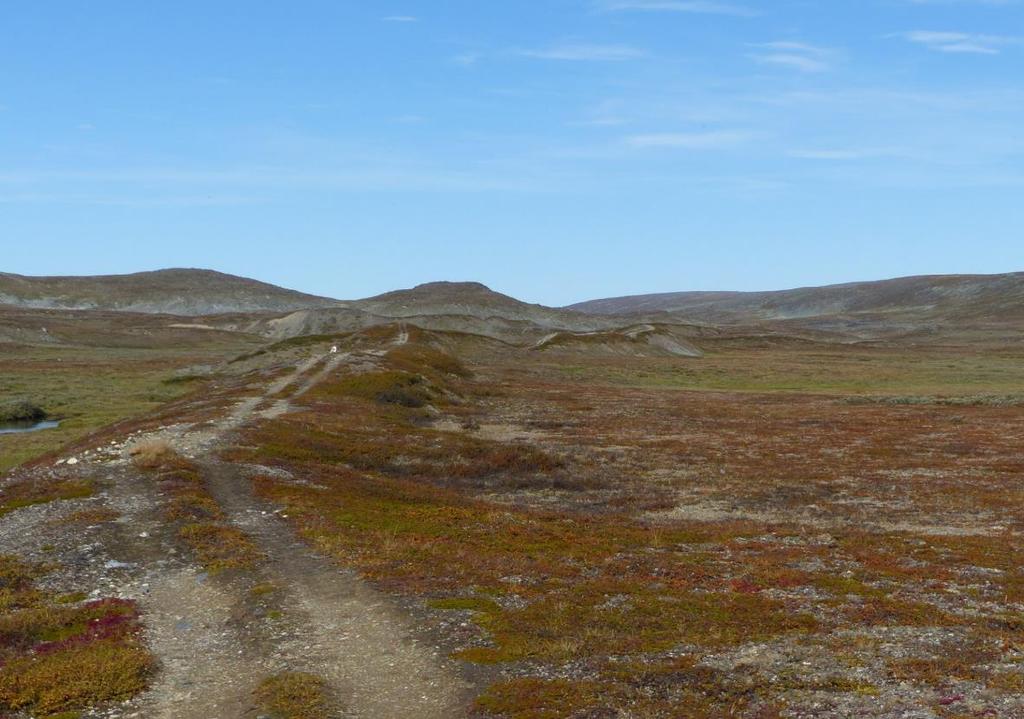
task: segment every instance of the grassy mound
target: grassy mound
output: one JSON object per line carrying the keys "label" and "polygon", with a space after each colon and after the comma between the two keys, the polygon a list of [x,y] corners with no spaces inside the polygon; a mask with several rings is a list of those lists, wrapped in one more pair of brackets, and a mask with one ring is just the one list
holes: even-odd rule
{"label": "grassy mound", "polygon": [[47,412],[41,407],[27,400],[18,400],[8,402],[0,403],[0,422],[40,421],[47,417]]}

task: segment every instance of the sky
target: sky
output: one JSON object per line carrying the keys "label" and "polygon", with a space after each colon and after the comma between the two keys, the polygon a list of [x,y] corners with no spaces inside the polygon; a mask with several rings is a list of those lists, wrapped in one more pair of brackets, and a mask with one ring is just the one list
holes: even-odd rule
{"label": "sky", "polygon": [[761,290],[931,273],[997,273],[1024,269],[1024,0],[361,0],[153,0],[34,0],[0,6],[0,271],[43,275],[121,273],[165,267],[207,267],[332,297],[357,298],[433,280],[475,280],[526,300],[559,305],[596,297],[701,289]]}

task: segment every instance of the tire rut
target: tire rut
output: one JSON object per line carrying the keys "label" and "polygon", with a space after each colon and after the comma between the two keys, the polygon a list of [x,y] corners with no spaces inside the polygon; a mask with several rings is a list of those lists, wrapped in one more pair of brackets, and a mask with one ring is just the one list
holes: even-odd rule
{"label": "tire rut", "polygon": [[468,714],[469,689],[435,647],[416,639],[416,625],[387,599],[351,572],[338,568],[297,540],[289,526],[253,495],[251,479],[238,467],[209,460],[204,466],[208,488],[233,523],[249,535],[266,555],[265,578],[281,587],[286,615],[290,613],[297,630],[278,650],[285,656],[293,656],[335,688],[348,716],[364,719],[394,719],[405,716],[426,719],[453,719]]}
{"label": "tire rut", "polygon": [[203,430],[193,460],[200,464],[207,487],[231,523],[244,531],[266,556],[250,577],[279,587],[284,620],[278,631],[268,631],[264,621],[237,621],[237,609],[246,603],[244,582],[207,581],[203,573],[192,570],[161,577],[145,602],[148,631],[164,670],[143,702],[149,716],[165,719],[239,719],[252,716],[252,691],[262,677],[281,670],[310,672],[325,679],[339,707],[339,716],[363,719],[455,719],[469,714],[469,685],[460,679],[452,663],[427,642],[418,640],[416,624],[390,600],[351,572],[336,566],[304,545],[278,515],[254,496],[251,479],[242,468],[214,459],[213,452],[225,436],[255,418],[269,419],[291,410],[291,402],[324,380],[342,364],[353,359],[351,352],[310,357],[297,365],[293,371],[269,384],[260,395],[243,398],[215,428]]}

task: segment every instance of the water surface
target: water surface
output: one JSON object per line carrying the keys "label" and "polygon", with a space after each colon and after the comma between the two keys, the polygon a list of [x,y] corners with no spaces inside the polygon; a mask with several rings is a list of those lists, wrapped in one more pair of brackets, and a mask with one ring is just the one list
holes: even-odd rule
{"label": "water surface", "polygon": [[28,421],[0,422],[0,435],[6,434],[32,432],[58,427],[60,422],[57,420],[50,420],[34,421],[30,420]]}

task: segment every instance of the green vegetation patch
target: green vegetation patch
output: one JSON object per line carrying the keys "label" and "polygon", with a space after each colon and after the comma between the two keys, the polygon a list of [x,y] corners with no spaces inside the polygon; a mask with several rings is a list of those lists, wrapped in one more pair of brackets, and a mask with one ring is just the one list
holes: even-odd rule
{"label": "green vegetation patch", "polygon": [[30,422],[43,420],[48,416],[46,411],[38,405],[27,400],[12,401],[0,403],[0,423],[7,422]]}
{"label": "green vegetation patch", "polygon": [[14,347],[0,354],[0,398],[19,397],[30,398],[33,404],[45,409],[48,416],[63,418],[59,427],[39,432],[0,435],[0,473],[27,461],[80,439],[96,429],[149,412],[189,392],[196,385],[188,382],[167,384],[163,382],[174,369],[217,362],[233,350],[217,341],[201,349],[98,347]]}

